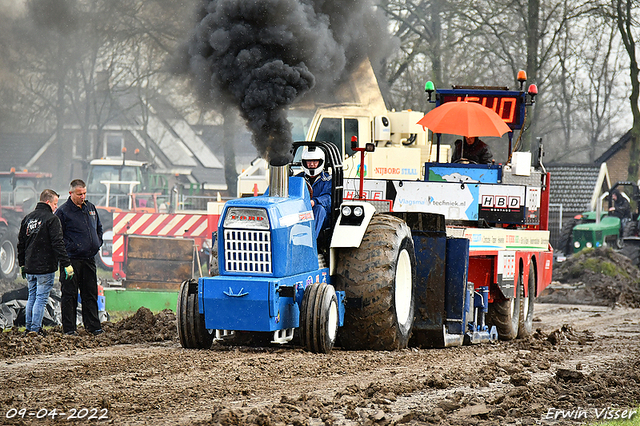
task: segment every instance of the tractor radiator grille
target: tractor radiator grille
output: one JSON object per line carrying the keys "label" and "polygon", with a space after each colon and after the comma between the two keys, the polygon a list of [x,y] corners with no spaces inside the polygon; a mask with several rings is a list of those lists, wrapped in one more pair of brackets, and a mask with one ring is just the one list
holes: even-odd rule
{"label": "tractor radiator grille", "polygon": [[229,272],[240,272],[266,274],[272,273],[270,231],[242,230],[236,230],[230,229],[224,231],[225,263],[225,269]]}

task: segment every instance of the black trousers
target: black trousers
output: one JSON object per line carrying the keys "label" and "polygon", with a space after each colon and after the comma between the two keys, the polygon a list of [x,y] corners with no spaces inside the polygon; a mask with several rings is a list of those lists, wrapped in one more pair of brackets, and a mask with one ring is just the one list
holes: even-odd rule
{"label": "black trousers", "polygon": [[61,276],[60,274],[62,297],[61,302],[62,324],[64,333],[76,331],[77,306],[78,302],[78,290],[80,293],[82,304],[82,316],[85,329],[90,332],[101,329],[98,313],[97,299],[98,295],[96,268],[95,258],[88,259],[70,259],[74,270],[74,275],[70,280],[64,279],[64,272],[61,268]]}

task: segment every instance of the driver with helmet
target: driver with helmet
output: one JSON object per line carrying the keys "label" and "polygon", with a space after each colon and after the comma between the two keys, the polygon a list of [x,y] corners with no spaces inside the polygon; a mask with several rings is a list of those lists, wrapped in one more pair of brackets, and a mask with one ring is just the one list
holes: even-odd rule
{"label": "driver with helmet", "polygon": [[330,222],[331,196],[332,184],[331,177],[324,169],[325,155],[321,148],[304,146],[301,158],[302,167],[304,171],[296,176],[303,176],[310,188],[311,202],[315,222],[316,238],[321,230],[328,227]]}

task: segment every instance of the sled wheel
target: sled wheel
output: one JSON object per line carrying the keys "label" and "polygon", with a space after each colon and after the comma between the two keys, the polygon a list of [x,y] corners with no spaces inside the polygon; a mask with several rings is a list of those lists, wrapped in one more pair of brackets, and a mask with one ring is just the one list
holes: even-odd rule
{"label": "sled wheel", "polygon": [[346,310],[344,325],[340,330],[339,341],[342,346],[347,349],[393,350],[407,347],[414,319],[415,252],[410,229],[403,220],[390,215],[373,215],[359,248],[342,249],[337,253],[336,280],[336,289],[345,291],[347,299],[352,299],[357,306]]}
{"label": "sled wheel", "polygon": [[335,342],[338,329],[338,310],[337,297],[333,286],[323,283],[316,283],[309,285],[305,291],[301,307],[300,335],[301,341],[307,351],[318,353],[329,353],[332,349]]}
{"label": "sled wheel", "polygon": [[527,338],[531,336],[533,332],[533,322],[534,306],[536,282],[535,270],[535,266],[532,259],[530,262],[529,273],[527,285],[528,292],[526,297],[523,293],[524,283],[521,287],[521,300],[519,316],[518,333],[518,338]]}
{"label": "sled wheel", "polygon": [[564,253],[564,255],[568,257],[574,253],[573,241],[573,237],[572,233],[574,227],[578,225],[582,221],[572,218],[566,221],[561,230],[558,246],[558,250]]}
{"label": "sled wheel", "polygon": [[190,349],[210,349],[214,336],[205,328],[204,315],[199,313],[198,304],[198,286],[196,280],[191,279],[182,282],[178,299],[177,312],[177,323],[179,339],[182,347]]}
{"label": "sled wheel", "polygon": [[523,287],[522,278],[522,273],[519,271],[517,280],[516,293],[515,298],[508,298],[493,302],[489,306],[489,322],[496,327],[500,340],[513,340],[518,336],[519,322],[519,316],[521,308],[521,291]]}
{"label": "sled wheel", "polygon": [[17,250],[16,246],[18,238],[18,233],[13,227],[3,227],[0,231],[0,278],[10,280],[14,280],[17,275]]}

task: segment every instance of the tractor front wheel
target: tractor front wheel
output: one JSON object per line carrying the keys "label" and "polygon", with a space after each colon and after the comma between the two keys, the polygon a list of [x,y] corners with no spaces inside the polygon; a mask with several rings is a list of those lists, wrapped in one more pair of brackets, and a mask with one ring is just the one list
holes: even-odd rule
{"label": "tractor front wheel", "polygon": [[177,324],[179,339],[182,347],[190,349],[207,349],[211,347],[214,336],[205,327],[204,315],[199,312],[198,303],[198,286],[196,280],[190,279],[182,282],[180,289],[177,306]]}
{"label": "tractor front wheel", "polygon": [[404,221],[391,215],[374,215],[369,224],[359,247],[339,250],[336,268],[336,289],[345,291],[349,307],[346,309],[344,325],[339,331],[339,342],[346,349],[392,350],[406,348],[413,327],[414,313],[415,253],[410,229]]}
{"label": "tractor front wheel", "polygon": [[301,307],[300,320],[300,340],[305,349],[311,352],[318,353],[329,353],[333,348],[338,330],[338,308],[337,297],[333,286],[325,283],[316,283],[308,286],[305,291]]}

